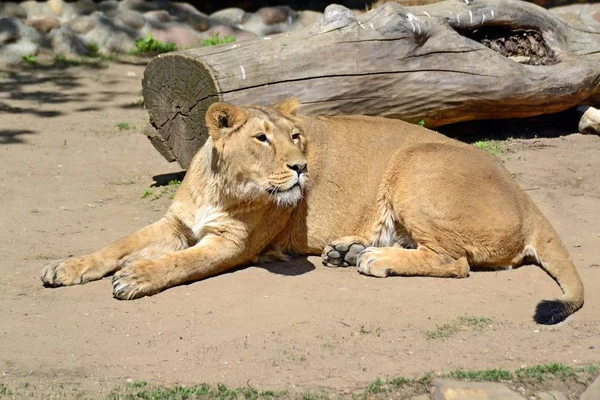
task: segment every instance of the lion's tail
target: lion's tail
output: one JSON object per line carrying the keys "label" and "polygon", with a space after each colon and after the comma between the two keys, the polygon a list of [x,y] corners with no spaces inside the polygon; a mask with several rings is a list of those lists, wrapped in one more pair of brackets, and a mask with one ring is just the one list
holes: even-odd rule
{"label": "lion's tail", "polygon": [[549,222],[543,218],[542,225],[535,236],[535,247],[532,256],[537,259],[538,264],[558,283],[564,294],[560,299],[548,300],[543,300],[537,305],[534,320],[540,324],[552,325],[563,321],[569,316],[581,308],[584,302],[584,290],[583,285],[575,266],[564,245],[556,232]]}

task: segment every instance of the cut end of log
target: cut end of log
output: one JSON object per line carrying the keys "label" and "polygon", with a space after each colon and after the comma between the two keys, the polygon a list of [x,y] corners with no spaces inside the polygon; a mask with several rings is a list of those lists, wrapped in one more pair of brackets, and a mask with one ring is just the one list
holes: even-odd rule
{"label": "cut end of log", "polygon": [[207,65],[191,56],[187,56],[185,52],[181,52],[176,56],[169,54],[158,56],[149,63],[144,73],[143,84],[143,92],[144,102],[149,114],[151,124],[161,135],[153,134],[150,130],[145,132],[157,150],[169,161],[177,160],[183,168],[187,168],[195,154],[197,149],[201,147],[209,136],[205,124],[205,115],[208,108],[212,103],[220,101],[220,97],[212,71]]}

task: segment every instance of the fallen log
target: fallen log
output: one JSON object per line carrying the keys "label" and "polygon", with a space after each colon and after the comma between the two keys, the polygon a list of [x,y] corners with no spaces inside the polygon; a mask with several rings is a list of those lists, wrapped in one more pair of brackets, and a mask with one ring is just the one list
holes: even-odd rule
{"label": "fallen log", "polygon": [[463,121],[482,119],[517,118],[557,112],[582,104],[594,105],[600,102],[600,26],[569,26],[558,17],[536,5],[516,0],[447,0],[439,3],[406,8],[391,2],[357,17],[350,10],[338,5],[329,6],[321,20],[305,30],[210,48],[202,48],[160,55],[147,64],[143,81],[143,97],[152,124],[157,131],[149,135],[156,148],[169,160],[177,160],[185,169],[207,136],[204,120],[205,112],[212,103],[222,101],[243,104],[273,104],[290,95],[296,95],[303,104],[302,112],[309,115],[361,114],[386,116],[414,122],[423,121],[428,128]]}

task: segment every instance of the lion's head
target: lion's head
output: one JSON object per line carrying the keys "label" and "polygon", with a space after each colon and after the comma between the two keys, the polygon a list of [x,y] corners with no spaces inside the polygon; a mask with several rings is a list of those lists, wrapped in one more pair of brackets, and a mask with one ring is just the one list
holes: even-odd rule
{"label": "lion's head", "polygon": [[291,98],[274,107],[241,107],[225,103],[215,103],[210,106],[206,115],[206,122],[213,144],[211,169],[225,181],[225,188],[230,196],[250,202],[260,199],[272,201],[281,206],[294,206],[302,199],[308,176],[306,152],[306,137],[296,123],[295,113],[300,105],[296,99]]}

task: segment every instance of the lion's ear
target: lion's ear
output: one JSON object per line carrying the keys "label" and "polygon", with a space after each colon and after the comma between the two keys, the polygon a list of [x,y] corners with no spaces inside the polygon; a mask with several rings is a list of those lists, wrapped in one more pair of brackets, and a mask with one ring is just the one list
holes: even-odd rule
{"label": "lion's ear", "polygon": [[247,113],[240,107],[227,103],[222,103],[218,102],[211,105],[207,111],[205,118],[209,133],[213,138],[215,140],[228,133],[240,127],[247,120]]}
{"label": "lion's ear", "polygon": [[301,105],[300,101],[295,97],[290,97],[273,107],[275,108],[285,115],[295,116]]}

